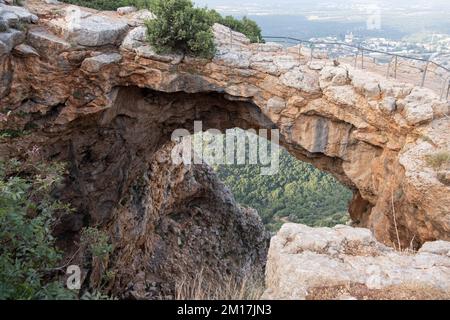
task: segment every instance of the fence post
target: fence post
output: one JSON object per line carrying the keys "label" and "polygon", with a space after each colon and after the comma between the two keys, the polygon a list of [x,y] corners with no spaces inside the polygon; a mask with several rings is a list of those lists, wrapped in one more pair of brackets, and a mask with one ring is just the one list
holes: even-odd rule
{"label": "fence post", "polygon": [[343,51],[342,46],[343,45],[339,45],[338,50],[337,48],[338,52],[337,57],[336,56],[336,61],[340,62],[339,61],[339,58]]}
{"label": "fence post", "polygon": [[356,52],[355,59],[354,67],[357,68],[358,53],[359,52]]}
{"label": "fence post", "polygon": [[361,46],[360,48],[361,52],[361,69],[364,69],[364,50]]}
{"label": "fence post", "polygon": [[230,30],[230,51],[232,51],[233,47],[233,33],[231,29]]}
{"label": "fence post", "polygon": [[[440,99],[443,100],[445,95],[446,95],[446,91],[449,86],[450,88],[450,76],[448,76],[443,82],[443,83],[440,94]],[[446,98],[447,100],[447,97]]]}
{"label": "fence post", "polygon": [[298,49],[299,58],[299,64],[301,61],[301,54],[302,48],[302,44],[300,41],[299,46],[299,51]]}
{"label": "fence post", "polygon": [[446,100],[447,102],[449,100],[450,88],[450,79],[447,87]]}
{"label": "fence post", "polygon": [[311,54],[310,61],[314,60],[313,59],[314,49],[314,44],[311,44],[310,49],[311,47]]}
{"label": "fence post", "polygon": [[421,87],[423,87],[425,83],[427,71],[428,70],[429,62],[427,61],[424,69],[421,83]]}
{"label": "fence post", "polygon": [[397,76],[397,72],[398,58],[399,57],[395,56],[394,71],[394,77],[396,80]]}
{"label": "fence post", "polygon": [[387,69],[386,78],[389,78],[390,72],[390,67],[392,60],[391,58],[391,62],[390,60],[387,66]]}

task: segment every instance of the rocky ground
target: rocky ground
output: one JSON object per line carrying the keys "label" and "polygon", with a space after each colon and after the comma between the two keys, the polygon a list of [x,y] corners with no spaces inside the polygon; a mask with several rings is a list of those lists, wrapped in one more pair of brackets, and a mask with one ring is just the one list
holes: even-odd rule
{"label": "rocky ground", "polygon": [[417,252],[406,250],[399,252],[376,241],[370,230],[345,226],[337,226],[333,228],[311,228],[303,225],[285,224],[276,236],[272,238],[268,258],[266,280],[267,289],[262,298],[271,299],[338,299],[342,300],[361,299],[450,299],[450,242],[440,241],[428,242]]}

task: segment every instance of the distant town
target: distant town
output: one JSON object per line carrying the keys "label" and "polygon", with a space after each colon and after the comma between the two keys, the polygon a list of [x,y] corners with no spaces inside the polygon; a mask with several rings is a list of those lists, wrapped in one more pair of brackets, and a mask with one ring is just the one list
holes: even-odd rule
{"label": "distant town", "polygon": [[[446,34],[438,34],[422,35],[416,39],[406,40],[393,40],[380,37],[373,37],[363,38],[355,36],[351,32],[342,37],[330,37],[310,38],[309,40],[313,42],[341,42],[352,45],[383,52],[387,52],[406,56],[420,58],[433,61],[446,67],[450,67],[450,35]],[[346,54],[341,47],[335,46],[317,45],[316,48],[326,48],[331,56],[337,56]],[[368,55],[376,56],[378,54],[372,54],[368,53]]]}

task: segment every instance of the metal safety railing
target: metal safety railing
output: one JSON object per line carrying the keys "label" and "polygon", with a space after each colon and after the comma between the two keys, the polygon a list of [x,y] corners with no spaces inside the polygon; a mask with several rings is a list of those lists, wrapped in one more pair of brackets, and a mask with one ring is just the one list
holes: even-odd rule
{"label": "metal safety railing", "polygon": [[[313,41],[281,36],[263,36],[264,40],[272,42],[277,42],[287,44],[299,45],[299,55],[303,46],[310,51],[310,60],[314,59],[314,53],[318,50],[326,53],[329,58],[344,59],[353,63],[355,67],[360,66],[362,70],[371,64],[371,69],[384,73],[383,68],[386,68],[385,73],[387,78],[391,77],[408,82],[412,82],[411,73],[402,74],[401,68],[415,68],[418,73],[418,83],[414,84],[424,87],[430,88],[439,94],[442,100],[449,101],[450,97],[450,69],[442,65],[431,60],[383,51],[364,47],[360,45],[356,45],[340,42]],[[406,60],[410,63],[401,63]]]}

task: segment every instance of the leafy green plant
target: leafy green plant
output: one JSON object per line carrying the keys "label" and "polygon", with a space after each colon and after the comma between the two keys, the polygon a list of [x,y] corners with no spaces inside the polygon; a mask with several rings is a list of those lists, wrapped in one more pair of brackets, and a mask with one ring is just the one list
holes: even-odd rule
{"label": "leafy green plant", "polygon": [[[50,195],[52,189],[61,181],[64,168],[62,164],[52,165],[42,165],[37,166],[24,164],[14,159],[9,160],[0,160],[0,299],[65,299],[74,298],[74,294],[65,288],[62,282],[56,280],[56,276],[53,272],[61,259],[61,254],[55,247],[55,240],[51,234],[56,212],[66,212],[68,207],[53,199]],[[33,174],[26,174],[32,170]]]}
{"label": "leafy green plant", "polygon": [[0,17],[0,32],[4,32],[8,31],[8,25],[4,19]]}
{"label": "leafy green plant", "polygon": [[108,285],[116,277],[116,271],[112,270],[108,270],[108,262],[110,255],[113,251],[113,245],[109,243],[109,237],[106,232],[95,227],[88,227],[81,230],[80,247],[85,251],[86,257],[89,257],[89,263],[88,268],[92,268],[92,270],[97,270],[98,277],[91,278],[89,282],[89,292],[84,292],[81,298],[83,300],[99,300],[112,299],[108,295],[105,289]]}
{"label": "leafy green plant", "polygon": [[13,0],[13,5],[18,6],[23,6],[23,0]]}
{"label": "leafy green plant", "polygon": [[214,39],[211,27],[214,22],[213,17],[207,9],[195,8],[190,0],[156,0],[151,3],[150,10],[156,15],[156,19],[146,21],[148,39],[157,52],[162,53],[176,52],[179,51],[201,57],[206,58],[211,58],[215,52]]}
{"label": "leafy green plant", "polygon": [[89,227],[82,230],[81,237],[81,245],[87,248],[91,254],[95,257],[104,258],[108,256],[113,250],[113,246],[109,242],[109,238],[107,233],[94,227]]}
{"label": "leafy green plant", "polygon": [[122,0],[64,0],[63,2],[69,3],[72,4],[91,8],[99,10],[115,10],[119,7],[126,6],[134,3],[132,2],[134,1]]}
{"label": "leafy green plant", "polygon": [[26,135],[30,134],[30,132],[26,130],[25,130],[6,129],[3,130],[0,130],[0,139],[4,138],[5,139],[9,139],[21,137]]}

